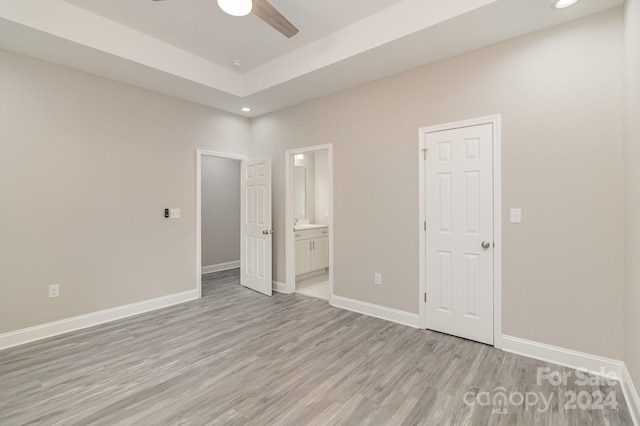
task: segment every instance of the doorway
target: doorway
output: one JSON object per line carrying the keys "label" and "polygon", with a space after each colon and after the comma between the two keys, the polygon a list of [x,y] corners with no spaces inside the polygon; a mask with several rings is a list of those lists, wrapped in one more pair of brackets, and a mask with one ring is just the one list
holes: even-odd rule
{"label": "doorway", "polygon": [[[202,298],[202,273],[221,271],[227,268],[240,267],[239,258],[225,261],[219,261],[215,259],[226,259],[229,255],[229,251],[225,250],[216,253],[214,247],[204,248],[205,258],[203,254],[203,232],[211,233],[208,238],[222,237],[235,238],[231,235],[237,235],[237,241],[231,241],[234,246],[240,247],[240,231],[231,234],[218,230],[211,230],[209,225],[203,224],[202,211],[204,205],[214,202],[225,202],[223,199],[205,200],[207,195],[203,196],[203,175],[205,171],[207,160],[211,160],[215,163],[219,161],[228,168],[228,173],[237,168],[237,182],[238,194],[237,202],[240,203],[240,163],[248,158],[241,155],[229,154],[213,151],[196,150],[196,289]],[[240,204],[237,208],[238,220],[240,216]],[[209,178],[214,179],[219,177],[214,174]],[[236,202],[228,198],[226,202]],[[223,196],[231,197],[230,192]],[[207,264],[203,266],[203,259]],[[228,216],[227,221],[232,220]]]}
{"label": "doorway", "polygon": [[271,157],[263,157],[251,159],[245,156],[202,150],[196,150],[196,287],[199,297],[202,297],[202,198],[202,181],[203,157],[215,157],[234,160],[240,164],[240,173],[238,177],[240,184],[240,282],[243,286],[271,297],[272,291],[272,237],[273,233],[271,211]]}
{"label": "doorway", "polygon": [[[239,253],[240,237],[239,221],[240,217],[240,164],[248,158],[244,156],[197,149],[196,154],[196,264],[197,290],[200,297],[202,297],[202,274],[240,267]],[[237,223],[238,227],[237,231],[214,226],[210,223],[203,223],[203,207],[226,203],[234,203],[232,211],[238,214]],[[237,188],[237,197],[229,191],[225,191],[221,194],[203,194],[203,187],[211,189],[211,181],[215,184],[215,180],[222,178],[226,180],[234,178],[238,179],[232,187],[235,192]],[[234,227],[236,221],[226,213],[224,219],[226,226]],[[227,241],[237,237],[237,241],[229,241],[230,247],[221,247],[220,237]],[[233,258],[236,251],[239,258]],[[214,167],[218,170],[211,170],[209,166]],[[206,248],[202,246],[205,239]]]}
{"label": "doorway", "polygon": [[500,116],[493,116],[420,129],[420,295],[420,315],[422,327],[501,347],[501,265]]}
{"label": "doorway", "polygon": [[207,155],[202,157],[201,183],[202,187],[201,201],[202,225],[201,235],[202,247],[201,255],[202,263],[202,274],[231,270],[240,268],[240,224],[241,196],[240,180],[241,166],[240,161],[228,158]]}
{"label": "doorway", "polygon": [[298,293],[323,299],[331,303],[333,294],[333,173],[332,144],[328,144],[285,151],[286,177],[286,284],[279,290],[286,293]]}

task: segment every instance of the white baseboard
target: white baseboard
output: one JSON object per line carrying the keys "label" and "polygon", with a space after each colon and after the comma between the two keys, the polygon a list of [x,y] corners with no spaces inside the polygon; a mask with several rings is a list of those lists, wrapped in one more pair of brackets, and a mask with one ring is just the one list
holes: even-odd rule
{"label": "white baseboard", "polygon": [[240,267],[240,260],[236,260],[238,261],[234,261],[217,264],[214,265],[204,266],[201,269],[201,273],[204,274],[221,271],[238,268]]}
{"label": "white baseboard", "polygon": [[587,371],[598,376],[606,375],[610,378],[616,378],[620,383],[634,425],[640,426],[640,398],[624,362],[613,359],[571,350],[515,337],[502,335],[502,350],[508,352],[568,367]]}
{"label": "white baseboard", "polygon": [[637,389],[634,385],[633,381],[627,368],[626,364],[623,364],[622,375],[622,385],[623,391],[627,405],[631,414],[635,426],[640,426],[640,398]]}
{"label": "white baseboard", "polygon": [[11,332],[0,334],[0,350],[19,345],[89,327],[124,318],[194,300],[199,298],[198,290],[191,290],[183,292],[113,308],[52,322]]}
{"label": "white baseboard", "polygon": [[332,306],[371,316],[389,321],[416,328],[419,328],[419,315],[391,308],[334,295],[332,295],[331,302]]}
{"label": "white baseboard", "polygon": [[291,288],[285,283],[274,281],[273,282],[273,291],[280,293],[287,294],[292,294],[293,292]]}
{"label": "white baseboard", "polygon": [[599,375],[614,375],[619,380],[622,376],[623,362],[621,361],[602,357],[546,344],[510,336],[504,335],[502,337],[503,345],[502,350],[508,352],[576,369],[585,370],[592,374]]}
{"label": "white baseboard", "polygon": [[617,378],[620,383],[635,426],[640,426],[640,398],[624,362],[594,355],[536,342],[505,335],[503,335],[503,351],[512,353],[576,369],[585,370],[592,374],[601,376],[606,375],[611,378]]}

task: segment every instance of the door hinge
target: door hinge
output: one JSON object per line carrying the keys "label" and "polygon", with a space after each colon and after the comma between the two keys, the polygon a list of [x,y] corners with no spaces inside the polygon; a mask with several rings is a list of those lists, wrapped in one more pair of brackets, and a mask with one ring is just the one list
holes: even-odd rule
{"label": "door hinge", "polygon": [[423,151],[423,157],[425,161],[426,159],[426,155],[428,151],[428,148],[425,148],[421,151]]}
{"label": "door hinge", "polygon": [[426,231],[427,230],[426,221],[424,221],[424,231]]}
{"label": "door hinge", "polygon": [[427,300],[427,294],[425,291],[424,296],[424,301],[426,304]]}

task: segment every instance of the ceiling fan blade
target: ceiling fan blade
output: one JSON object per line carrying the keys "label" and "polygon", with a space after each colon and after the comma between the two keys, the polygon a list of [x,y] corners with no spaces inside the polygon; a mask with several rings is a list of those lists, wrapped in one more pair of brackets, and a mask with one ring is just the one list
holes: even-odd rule
{"label": "ceiling fan blade", "polygon": [[266,0],[253,0],[253,4],[252,13],[281,33],[289,39],[300,31],[292,24]]}

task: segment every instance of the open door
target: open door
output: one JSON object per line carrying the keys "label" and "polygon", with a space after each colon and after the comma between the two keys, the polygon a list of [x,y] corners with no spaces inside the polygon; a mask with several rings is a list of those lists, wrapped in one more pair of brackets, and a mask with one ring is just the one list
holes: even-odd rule
{"label": "open door", "polygon": [[241,168],[241,285],[269,296],[272,296],[272,244],[271,177],[271,157],[262,157],[254,159],[243,160]]}

